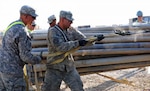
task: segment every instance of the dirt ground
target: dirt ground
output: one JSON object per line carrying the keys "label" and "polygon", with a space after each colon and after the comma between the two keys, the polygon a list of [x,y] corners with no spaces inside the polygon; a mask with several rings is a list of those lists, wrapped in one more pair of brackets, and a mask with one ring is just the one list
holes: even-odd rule
{"label": "dirt ground", "polygon": [[[85,91],[150,91],[150,74],[148,70],[148,66],[146,69],[142,68],[138,68],[126,69],[113,71],[105,72],[94,74],[87,75],[81,76],[81,78],[83,82]],[[133,85],[133,86],[121,83],[116,82],[105,77],[98,75],[101,74],[111,77],[112,77],[116,79],[120,79],[118,80],[124,79],[132,83]],[[61,86],[61,91],[70,91],[70,89],[69,88],[65,88],[65,84],[63,82]]]}

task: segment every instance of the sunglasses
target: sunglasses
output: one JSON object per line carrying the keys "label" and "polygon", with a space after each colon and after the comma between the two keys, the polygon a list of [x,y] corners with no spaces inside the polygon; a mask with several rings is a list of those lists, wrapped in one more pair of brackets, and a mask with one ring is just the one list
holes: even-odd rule
{"label": "sunglasses", "polygon": [[36,19],[36,17],[32,16],[33,19]]}
{"label": "sunglasses", "polygon": [[34,27],[37,25],[32,25]]}

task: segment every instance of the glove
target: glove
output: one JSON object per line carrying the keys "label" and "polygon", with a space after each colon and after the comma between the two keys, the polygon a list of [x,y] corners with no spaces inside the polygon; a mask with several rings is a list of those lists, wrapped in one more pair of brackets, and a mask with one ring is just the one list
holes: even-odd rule
{"label": "glove", "polygon": [[85,46],[88,42],[89,41],[83,39],[78,41],[79,42],[79,46]]}
{"label": "glove", "polygon": [[132,34],[128,31],[115,30],[114,32],[117,34],[124,36],[126,35],[130,35]]}
{"label": "glove", "polygon": [[97,37],[97,41],[100,41],[105,38],[103,35],[98,35],[94,36]]}

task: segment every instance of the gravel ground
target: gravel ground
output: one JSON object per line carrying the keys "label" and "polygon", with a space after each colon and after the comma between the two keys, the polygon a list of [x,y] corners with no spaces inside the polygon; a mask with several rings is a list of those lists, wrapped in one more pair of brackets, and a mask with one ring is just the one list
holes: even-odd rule
{"label": "gravel ground", "polygon": [[[81,78],[83,82],[85,91],[150,91],[150,73],[148,73],[148,68],[144,69],[145,68],[134,68],[130,69],[126,69],[113,71],[105,72],[94,74],[87,75],[81,76]],[[134,86],[129,85],[116,82],[109,79],[105,77],[98,75],[101,74],[105,75],[118,79],[125,79],[132,83]],[[70,89],[69,88],[65,88],[65,84],[63,82],[61,86],[61,91],[70,91]]]}

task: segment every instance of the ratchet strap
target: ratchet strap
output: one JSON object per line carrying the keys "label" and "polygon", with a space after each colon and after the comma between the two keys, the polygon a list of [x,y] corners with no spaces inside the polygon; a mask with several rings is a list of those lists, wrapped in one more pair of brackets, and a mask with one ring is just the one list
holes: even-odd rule
{"label": "ratchet strap", "polygon": [[[52,62],[51,64],[56,64],[61,62],[70,54],[80,49],[81,47],[82,46],[78,46],[78,47],[70,50],[66,52],[58,52],[50,54],[48,54],[48,57],[52,57],[57,56],[64,54],[64,56],[63,57]],[[89,45],[95,41],[97,41],[97,37],[92,37],[87,39],[88,43],[87,42],[86,46]]]}
{"label": "ratchet strap", "polygon": [[124,84],[131,86],[135,87],[133,86],[135,86],[132,81],[129,81],[125,79],[118,79],[105,75],[98,73],[97,74],[99,75],[112,80],[113,81]]}

